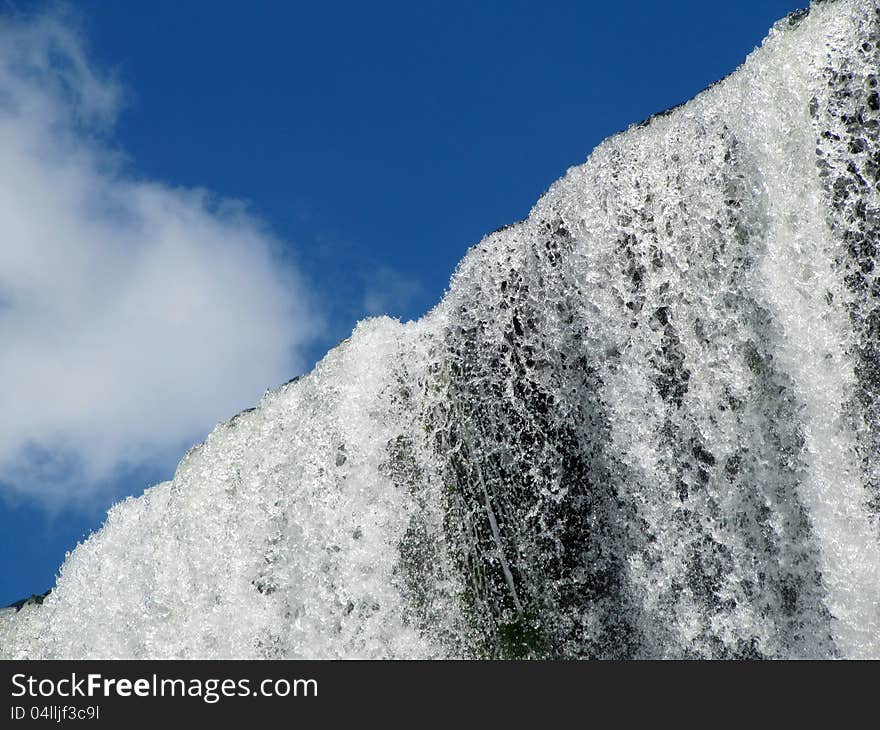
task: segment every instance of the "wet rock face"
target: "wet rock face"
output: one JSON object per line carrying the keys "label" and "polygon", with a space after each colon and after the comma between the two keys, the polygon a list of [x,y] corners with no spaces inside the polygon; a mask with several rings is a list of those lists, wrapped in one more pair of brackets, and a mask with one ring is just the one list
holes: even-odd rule
{"label": "wet rock face", "polygon": [[[532,656],[626,656],[636,649],[632,610],[626,590],[626,552],[631,549],[630,520],[614,486],[620,467],[609,450],[609,427],[600,398],[601,378],[580,351],[581,325],[572,296],[564,294],[553,302],[548,290],[563,291],[565,284],[560,278],[560,263],[571,250],[572,240],[561,221],[540,221],[538,241],[519,240],[528,227],[507,231],[502,245],[518,251],[481,264],[498,289],[495,315],[490,322],[477,302],[490,295],[475,287],[475,300],[457,306],[447,337],[448,394],[435,433],[440,454],[446,454],[444,476],[448,496],[447,527],[454,535],[452,541],[464,548],[456,555],[468,589],[466,599],[473,618],[473,651],[501,658]],[[565,340],[559,341],[547,317],[564,321]],[[601,629],[587,638],[580,623],[587,618]]]}
{"label": "wet rock face", "polygon": [[810,109],[816,136],[817,165],[825,194],[828,225],[844,246],[834,262],[847,287],[846,307],[853,327],[852,357],[858,385],[850,416],[858,433],[858,446],[874,512],[880,514],[880,404],[880,279],[877,268],[880,245],[880,87],[880,37],[876,31],[880,7],[861,18],[862,33],[849,54],[829,54],[823,73],[826,90],[811,101]]}
{"label": "wet rock face", "polygon": [[[877,74],[878,13],[870,2],[837,7],[793,14],[775,32],[814,54],[795,100],[801,109],[774,108],[774,117],[795,116],[810,146],[796,146],[751,116],[749,106],[774,97],[765,69],[754,70],[751,90],[742,70],[694,103],[656,116],[596,151],[590,161],[556,186],[524,223],[484,241],[460,273],[448,340],[450,391],[438,448],[456,452],[446,471],[456,541],[469,547],[461,556],[482,650],[494,656],[702,656],[731,658],[836,655],[827,562],[813,512],[835,496],[809,494],[817,452],[855,448],[859,460],[851,494],[875,562],[880,436],[880,281],[874,273],[880,237]],[[799,317],[824,319],[844,313],[850,322],[829,342],[800,344],[837,350],[810,355],[837,362],[837,376],[848,383],[834,407],[849,422],[840,442],[806,441],[810,393],[785,358],[786,331],[770,288],[796,289],[810,283],[769,273],[763,262],[772,256],[795,268],[820,251],[807,265],[829,273],[837,289]],[[800,170],[810,177],[793,184],[811,192],[818,215],[791,209],[783,226],[772,220],[769,178]],[[729,113],[736,104],[745,104],[743,119]],[[650,469],[639,468],[638,457],[649,456]]]}
{"label": "wet rock face", "polygon": [[[599,244],[589,233],[602,223],[591,219],[579,238],[560,217],[539,218],[484,244],[488,252],[473,262],[447,333],[450,383],[438,439],[439,454],[447,454],[448,521],[462,550],[460,566],[475,613],[477,652],[497,656],[610,657],[657,656],[754,657],[833,652],[828,611],[809,520],[797,492],[803,438],[792,384],[773,362],[774,321],[747,284],[764,229],[746,198],[746,183],[752,175],[730,130],[723,125],[691,131],[692,150],[678,138],[661,163],[662,176],[653,180],[646,170],[657,150],[611,151],[611,179],[601,194],[609,238]],[[670,188],[698,175],[709,194],[665,205]],[[661,463],[646,475],[633,461],[639,448],[652,449]],[[723,636],[715,627],[745,620],[752,631]],[[695,634],[682,641],[680,622],[691,622]],[[598,270],[591,283],[581,283],[586,271]],[[610,323],[591,316],[602,308]],[[701,152],[715,152],[694,168]]]}
{"label": "wet rock face", "polygon": [[490,234],[464,257],[441,304],[417,323],[367,320],[308,375],[267,394],[259,406],[220,426],[182,461],[174,480],[113,508],[104,528],[71,554],[45,603],[0,616],[2,654],[18,657],[286,657],[703,658],[880,657],[880,281],[877,270],[880,229],[880,14],[875,0],[834,0],[781,20],[741,68],[694,99],[606,141],[548,191],[525,220]]}

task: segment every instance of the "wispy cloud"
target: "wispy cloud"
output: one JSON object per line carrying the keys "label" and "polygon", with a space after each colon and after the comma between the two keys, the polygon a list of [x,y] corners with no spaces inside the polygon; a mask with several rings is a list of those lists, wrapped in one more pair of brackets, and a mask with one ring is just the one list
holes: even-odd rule
{"label": "wispy cloud", "polygon": [[286,379],[303,367],[299,352],[315,334],[316,322],[300,275],[275,255],[278,243],[238,202],[218,200],[204,190],[182,189],[140,179],[124,169],[110,139],[120,97],[119,87],[90,65],[82,41],[67,18],[55,14],[25,21],[0,21],[0,495],[18,494],[61,507],[91,498],[122,469],[174,458],[183,444],[204,433],[215,422],[254,402],[266,387]]}
{"label": "wispy cloud", "polygon": [[391,314],[399,316],[401,312],[405,311],[422,292],[422,286],[419,281],[388,266],[375,266],[365,278],[364,288],[364,311],[369,315]]}

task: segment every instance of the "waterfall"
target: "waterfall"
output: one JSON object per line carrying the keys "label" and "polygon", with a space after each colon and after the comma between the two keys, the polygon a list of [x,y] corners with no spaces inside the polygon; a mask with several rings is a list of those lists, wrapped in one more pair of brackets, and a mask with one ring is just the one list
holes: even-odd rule
{"label": "waterfall", "polygon": [[366,319],[309,374],[266,393],[258,406],[220,425],[182,460],[173,479],[113,506],[103,527],[70,553],[45,601],[0,614],[0,654],[12,658],[163,657],[308,658],[791,658],[880,657],[880,183],[880,7],[875,0],[832,0],[780,20],[741,68],[679,108],[663,113],[605,141],[540,198],[527,219],[493,232],[467,253],[438,306],[416,322]]}

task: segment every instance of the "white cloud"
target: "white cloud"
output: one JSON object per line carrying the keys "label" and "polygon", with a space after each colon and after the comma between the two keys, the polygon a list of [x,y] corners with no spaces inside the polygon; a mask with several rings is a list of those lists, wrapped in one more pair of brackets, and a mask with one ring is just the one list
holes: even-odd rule
{"label": "white cloud", "polygon": [[216,201],[206,191],[174,188],[134,178],[121,170],[120,159],[107,140],[118,108],[119,88],[92,68],[68,19],[54,15],[24,22],[0,22],[0,476],[1,494],[27,496],[58,507],[89,501],[122,469],[176,460],[180,449],[220,420],[255,402],[265,388],[288,379],[304,366],[298,354],[317,329],[301,280],[273,254],[278,243],[235,201]]}

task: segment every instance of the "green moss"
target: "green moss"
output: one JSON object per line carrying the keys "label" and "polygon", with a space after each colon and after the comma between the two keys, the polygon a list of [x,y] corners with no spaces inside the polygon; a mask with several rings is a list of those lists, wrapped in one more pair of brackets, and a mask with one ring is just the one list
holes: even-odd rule
{"label": "green moss", "polygon": [[540,621],[537,617],[525,613],[518,616],[515,620],[498,624],[496,637],[497,643],[494,649],[493,658],[504,659],[534,659],[546,656],[547,650],[547,639]]}

